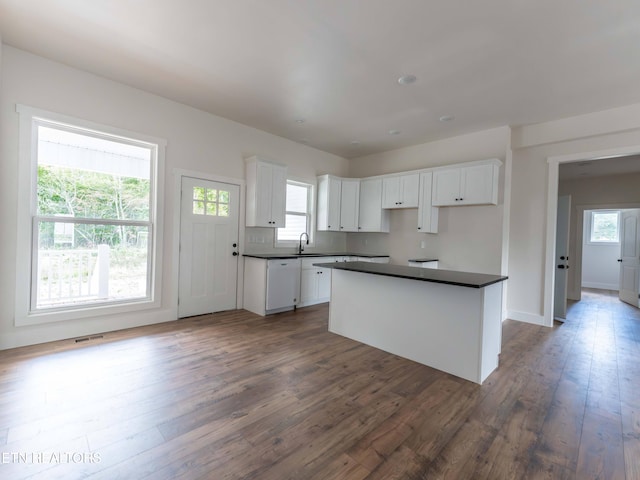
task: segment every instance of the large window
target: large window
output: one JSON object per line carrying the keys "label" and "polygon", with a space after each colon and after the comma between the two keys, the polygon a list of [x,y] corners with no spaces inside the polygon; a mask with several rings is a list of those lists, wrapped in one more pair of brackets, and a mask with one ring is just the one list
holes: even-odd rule
{"label": "large window", "polygon": [[154,302],[156,231],[156,191],[158,156],[157,144],[87,127],[80,122],[73,124],[33,115],[29,126],[31,141],[30,205],[30,284],[26,315],[67,312],[91,308]]}
{"label": "large window", "polygon": [[288,245],[299,242],[301,234],[306,232],[311,238],[312,234],[313,188],[311,184],[287,180],[285,227],[276,229],[276,242],[280,245]]}
{"label": "large window", "polygon": [[591,223],[589,243],[604,243],[608,244],[619,243],[619,225],[620,211],[591,211]]}

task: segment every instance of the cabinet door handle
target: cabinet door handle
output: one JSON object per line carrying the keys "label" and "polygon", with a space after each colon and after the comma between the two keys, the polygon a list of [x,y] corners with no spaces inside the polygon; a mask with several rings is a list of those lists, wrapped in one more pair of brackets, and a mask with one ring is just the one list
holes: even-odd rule
{"label": "cabinet door handle", "polygon": [[417,227],[418,230],[421,230],[421,227]]}

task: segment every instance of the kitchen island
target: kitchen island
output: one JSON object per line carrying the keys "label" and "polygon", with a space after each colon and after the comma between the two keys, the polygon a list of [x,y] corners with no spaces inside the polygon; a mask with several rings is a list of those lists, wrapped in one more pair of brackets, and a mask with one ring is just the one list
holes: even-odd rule
{"label": "kitchen island", "polygon": [[316,267],[331,268],[331,297],[329,313],[329,331],[480,384],[497,368],[501,344],[502,322],[502,283],[507,277],[494,275],[361,262],[317,263]]}

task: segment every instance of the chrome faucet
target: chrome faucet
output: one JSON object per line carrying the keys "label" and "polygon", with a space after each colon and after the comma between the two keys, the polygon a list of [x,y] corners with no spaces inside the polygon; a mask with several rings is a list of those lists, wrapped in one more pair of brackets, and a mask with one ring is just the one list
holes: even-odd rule
{"label": "chrome faucet", "polygon": [[304,232],[300,235],[298,252],[299,256],[304,250],[302,243],[302,237],[305,236],[306,236],[306,243],[308,246],[309,242],[309,235],[305,232]]}

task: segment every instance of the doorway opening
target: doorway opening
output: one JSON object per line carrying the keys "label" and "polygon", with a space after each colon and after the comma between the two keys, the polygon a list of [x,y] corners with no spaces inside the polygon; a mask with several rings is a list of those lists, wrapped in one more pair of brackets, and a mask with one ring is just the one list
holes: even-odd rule
{"label": "doorway opening", "polygon": [[[619,235],[617,247],[619,253],[624,235],[622,212],[640,208],[640,192],[637,188],[640,178],[640,158],[635,147],[625,154],[620,151],[592,153],[592,160],[586,160],[583,155],[549,158],[549,187],[547,253],[545,308],[545,325],[552,326],[555,313],[553,308],[556,303],[556,271],[560,263],[556,244],[559,228],[556,223],[558,218],[559,197],[570,195],[572,199],[570,214],[568,257],[567,281],[566,298],[570,301],[580,301],[582,294],[583,268],[592,268],[583,261],[583,256],[592,242],[590,229],[587,236],[587,228],[591,229],[593,212],[588,218],[586,212],[619,211]],[[640,266],[630,265],[625,274],[626,285],[632,293],[637,305]],[[638,221],[631,219],[626,219],[628,236],[631,250],[637,248]],[[593,281],[590,286],[588,281],[584,286],[588,288],[599,287],[605,288],[616,284],[615,280],[606,284]],[[619,257],[614,258],[620,283],[624,280]],[[611,216],[603,215],[598,221],[611,220]],[[609,268],[609,279],[616,276]]]}

